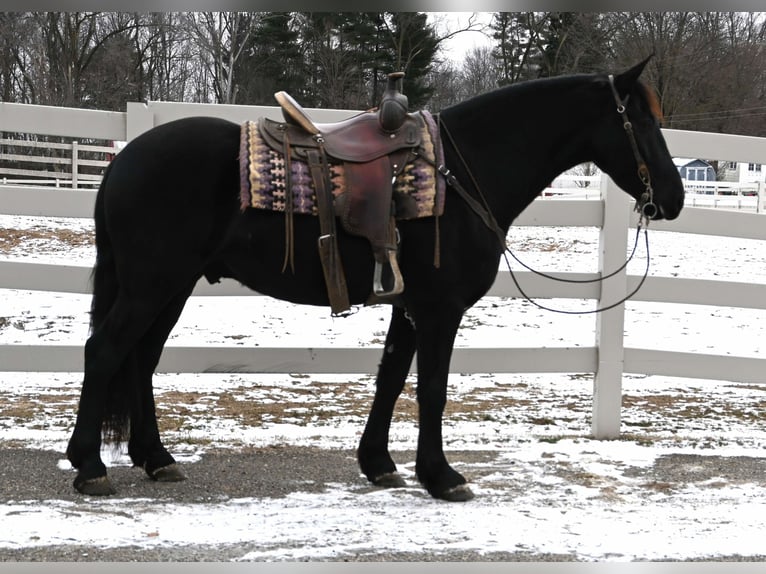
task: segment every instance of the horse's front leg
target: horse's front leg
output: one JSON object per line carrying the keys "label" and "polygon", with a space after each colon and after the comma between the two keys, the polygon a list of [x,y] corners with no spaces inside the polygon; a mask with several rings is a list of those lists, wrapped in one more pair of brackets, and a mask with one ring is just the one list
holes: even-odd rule
{"label": "horse's front leg", "polygon": [[361,439],[357,454],[361,470],[371,482],[379,486],[394,487],[404,486],[404,481],[398,473],[388,450],[389,432],[395,404],[404,387],[407,375],[410,369],[415,349],[415,335],[411,321],[407,318],[403,309],[394,306],[382,358],[376,380],[376,392],[364,432]]}
{"label": "horse's front leg", "polygon": [[464,501],[472,499],[474,495],[466,483],[466,479],[449,465],[444,454],[442,440],[442,418],[447,399],[447,387],[450,361],[455,338],[464,310],[456,307],[429,305],[426,310],[420,310],[414,314],[415,320],[418,378],[417,387],[417,397],[419,409],[419,432],[416,462],[416,472],[419,480],[432,496],[451,501]]}

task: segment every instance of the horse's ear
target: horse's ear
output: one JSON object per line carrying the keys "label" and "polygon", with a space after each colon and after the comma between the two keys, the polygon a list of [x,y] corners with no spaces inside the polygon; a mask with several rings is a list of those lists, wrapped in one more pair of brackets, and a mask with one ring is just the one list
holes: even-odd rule
{"label": "horse's ear", "polygon": [[643,61],[615,77],[615,85],[619,93],[624,96],[628,94],[637,81],[649,61],[653,57],[653,53]]}

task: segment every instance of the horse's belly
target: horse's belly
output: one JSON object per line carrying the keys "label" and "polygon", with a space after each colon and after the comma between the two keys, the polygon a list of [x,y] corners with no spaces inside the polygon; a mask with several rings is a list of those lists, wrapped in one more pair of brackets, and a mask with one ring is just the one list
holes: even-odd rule
{"label": "horse's belly", "polygon": [[[275,298],[296,303],[322,306],[329,305],[326,286],[318,249],[319,226],[314,216],[295,216],[294,220],[292,265],[288,256],[283,214],[248,209],[217,260],[209,265],[206,274],[209,280],[219,277],[230,277],[258,292]],[[351,304],[363,304],[369,297],[372,291],[374,264],[371,248],[366,240],[340,232],[338,242]]]}

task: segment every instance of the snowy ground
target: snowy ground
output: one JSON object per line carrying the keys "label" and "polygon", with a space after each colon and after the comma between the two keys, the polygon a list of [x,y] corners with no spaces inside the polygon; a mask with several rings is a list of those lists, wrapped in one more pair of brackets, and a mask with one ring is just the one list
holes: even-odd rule
{"label": "snowy ground", "polygon": [[[433,501],[414,482],[414,460],[402,460],[400,469],[412,486],[397,490],[370,489],[364,481],[330,484],[320,492],[293,492],[283,497],[221,497],[217,501],[180,502],[169,499],[20,499],[5,491],[0,508],[0,548],[13,549],[52,545],[155,548],[163,546],[252,543],[238,560],[334,560],[386,551],[438,553],[459,548],[479,553],[520,552],[567,555],[578,560],[676,560],[763,556],[766,525],[765,429],[766,386],[634,375],[624,380],[623,437],[613,442],[590,439],[591,376],[574,373],[566,375],[452,375],[444,445],[449,452],[493,452],[487,462],[450,460],[470,478],[477,499],[463,505]],[[371,373],[355,377],[278,375],[164,375],[156,376],[157,401],[166,440],[180,460],[194,462],[209,451],[285,445],[352,450],[360,437],[373,388]],[[305,345],[381,345],[388,321],[385,308],[368,308],[339,324],[323,309],[296,307],[261,297],[205,297],[190,302],[168,344]],[[626,346],[756,356],[762,353],[764,312],[731,308],[629,303],[626,319]],[[50,449],[62,453],[71,430],[81,374],[4,373],[0,394],[0,449]],[[592,345],[595,318],[547,314],[522,301],[486,298],[466,315],[457,345]],[[651,232],[652,274],[766,282],[766,252],[758,241]],[[5,291],[0,309],[0,344],[82,343],[87,335],[88,296]],[[0,216],[0,226],[14,241],[0,240],[0,258],[90,265],[93,255],[86,222]],[[511,231],[512,245],[530,264],[549,270],[596,271],[597,229],[518,228]],[[411,451],[417,442],[412,388],[403,397],[391,438],[393,451]],[[592,302],[549,301],[565,308],[590,308]],[[62,459],[61,480],[68,483],[74,476]],[[125,467],[127,459],[118,454],[110,464]],[[52,228],[63,243],[45,233]],[[628,269],[640,273],[640,260]]]}

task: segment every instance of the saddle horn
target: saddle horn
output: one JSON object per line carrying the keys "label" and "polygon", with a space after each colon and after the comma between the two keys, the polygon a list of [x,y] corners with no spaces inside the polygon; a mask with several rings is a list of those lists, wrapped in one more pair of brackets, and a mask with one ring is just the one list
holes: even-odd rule
{"label": "saddle horn", "polygon": [[388,76],[387,87],[383,94],[379,108],[379,121],[382,129],[388,132],[393,132],[400,128],[404,122],[408,112],[408,97],[402,93],[402,86],[405,73],[400,71],[391,73]]}

